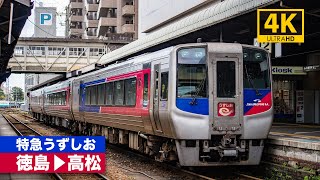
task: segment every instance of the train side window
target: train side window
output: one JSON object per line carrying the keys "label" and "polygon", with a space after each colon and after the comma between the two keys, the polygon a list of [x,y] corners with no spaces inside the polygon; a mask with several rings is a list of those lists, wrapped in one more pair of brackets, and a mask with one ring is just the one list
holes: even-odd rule
{"label": "train side window", "polygon": [[85,92],[85,105],[89,105],[90,103],[90,87],[86,87]]}
{"label": "train side window", "polygon": [[91,96],[90,101],[90,105],[96,105],[97,103],[97,86],[91,86],[90,95]]}
{"label": "train side window", "polygon": [[97,88],[98,103],[98,105],[104,105],[105,101],[105,92],[104,94],[105,90],[105,84],[99,84]]}
{"label": "train side window", "polygon": [[107,83],[106,86],[106,91],[105,89],[106,95],[106,100],[105,104],[108,105],[113,105],[113,99],[114,89],[113,82],[109,83]]}
{"label": "train side window", "polygon": [[234,97],[236,94],[236,89],[235,91],[236,85],[235,66],[235,62],[233,61],[218,61],[217,64],[217,97],[226,98],[234,98]]}
{"label": "train side window", "polygon": [[136,78],[133,78],[125,80],[125,105],[132,106],[136,104],[136,82],[137,82]]}
{"label": "train side window", "polygon": [[63,105],[66,105],[67,95],[67,91],[63,91]]}
{"label": "train side window", "polygon": [[161,73],[161,100],[167,100],[168,98],[168,72],[165,72]]}
{"label": "train side window", "polygon": [[144,74],[144,80],[143,95],[143,107],[147,107],[148,105],[148,92],[149,84],[148,80],[149,74]]}
{"label": "train side window", "polygon": [[118,105],[124,105],[124,81],[118,81],[114,83],[114,101],[115,103],[113,104]]}

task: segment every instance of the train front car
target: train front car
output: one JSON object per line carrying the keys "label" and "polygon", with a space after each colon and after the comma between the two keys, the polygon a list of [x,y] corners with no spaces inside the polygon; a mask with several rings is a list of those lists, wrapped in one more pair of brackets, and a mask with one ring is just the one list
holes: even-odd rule
{"label": "train front car", "polygon": [[238,165],[254,165],[259,164],[264,146],[264,139],[266,139],[272,123],[273,117],[271,86],[271,82],[270,59],[268,54],[265,50],[252,46],[246,46],[238,44],[218,43],[209,43],[207,44],[195,44],[178,46],[172,54],[171,69],[173,79],[171,84],[175,84],[170,91],[175,100],[171,102],[170,116],[175,138],[179,161],[182,166],[203,166]]}

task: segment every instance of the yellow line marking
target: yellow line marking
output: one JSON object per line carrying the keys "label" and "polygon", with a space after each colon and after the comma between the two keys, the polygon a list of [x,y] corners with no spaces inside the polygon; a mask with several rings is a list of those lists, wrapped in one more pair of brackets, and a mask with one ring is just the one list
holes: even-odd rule
{"label": "yellow line marking", "polygon": [[[320,130],[320,126],[318,125],[308,125],[296,124],[282,123],[273,123],[273,125],[271,126],[276,127],[306,127],[315,128],[319,128]],[[286,126],[281,126],[282,125],[288,125]],[[279,126],[277,126],[278,124]]]}
{"label": "yellow line marking", "polygon": [[296,137],[310,139],[315,139],[319,140],[318,139],[320,140],[320,137],[318,136],[309,136],[298,134],[283,133],[279,132],[270,132],[269,134],[271,135],[284,136]]}

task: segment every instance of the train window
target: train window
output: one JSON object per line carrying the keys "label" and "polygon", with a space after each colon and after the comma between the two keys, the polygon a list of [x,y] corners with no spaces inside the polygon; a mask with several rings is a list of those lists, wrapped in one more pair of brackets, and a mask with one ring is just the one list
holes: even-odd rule
{"label": "train window", "polygon": [[236,83],[235,66],[235,62],[233,61],[218,61],[217,64],[217,97],[224,98],[234,98],[234,97],[236,93],[235,87],[236,89]]}
{"label": "train window", "polygon": [[63,91],[63,105],[66,105],[67,93],[66,91]]}
{"label": "train window", "polygon": [[97,86],[91,86],[90,89],[91,89],[90,92],[90,105],[96,105],[97,103]]}
{"label": "train window", "polygon": [[148,105],[148,89],[149,85],[147,84],[149,84],[148,80],[149,74],[144,74],[144,80],[143,95],[143,107],[147,107]]}
{"label": "train window", "polygon": [[205,48],[186,48],[178,51],[178,65],[177,72],[178,76],[177,77],[177,97],[180,98],[203,98],[208,97],[207,88],[207,77],[206,56],[206,52]]}
{"label": "train window", "polygon": [[167,100],[168,98],[168,72],[165,72],[161,73],[161,100]]}
{"label": "train window", "polygon": [[243,59],[244,63],[243,68],[243,78],[244,76],[243,84],[244,88],[263,89],[270,88],[269,66],[268,57],[268,53],[263,50],[258,49],[244,48],[243,49]]}
{"label": "train window", "polygon": [[106,86],[106,92],[105,90],[106,94],[106,103],[104,104],[109,105],[113,105],[113,92],[114,88],[113,86],[113,82],[109,83],[107,83]]}
{"label": "train window", "polygon": [[98,100],[98,105],[104,105],[105,101],[105,84],[99,84],[97,88]]}
{"label": "train window", "polygon": [[85,92],[85,105],[89,105],[90,103],[90,87],[86,87]]}
{"label": "train window", "polygon": [[127,105],[132,106],[136,104],[136,82],[137,82],[136,78],[131,78],[133,79],[129,79],[125,80],[125,105]]}
{"label": "train window", "polygon": [[114,101],[115,103],[113,104],[118,105],[124,105],[124,81],[118,81],[114,83]]}

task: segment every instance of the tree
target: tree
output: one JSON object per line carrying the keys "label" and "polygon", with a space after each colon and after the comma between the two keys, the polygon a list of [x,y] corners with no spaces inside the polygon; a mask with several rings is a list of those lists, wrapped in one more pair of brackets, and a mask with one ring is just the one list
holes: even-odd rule
{"label": "tree", "polygon": [[2,89],[0,89],[0,100],[5,100],[5,96],[6,97]]}
{"label": "tree", "polygon": [[23,90],[19,87],[13,87],[11,91],[11,95],[13,99],[13,101],[23,101],[24,99],[24,94]]}

